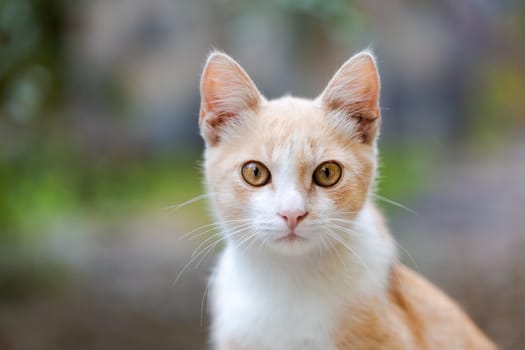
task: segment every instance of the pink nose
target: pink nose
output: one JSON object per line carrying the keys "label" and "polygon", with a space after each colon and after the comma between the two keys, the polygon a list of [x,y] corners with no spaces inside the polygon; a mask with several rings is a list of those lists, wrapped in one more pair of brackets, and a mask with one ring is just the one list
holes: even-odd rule
{"label": "pink nose", "polygon": [[306,217],[308,213],[306,211],[302,210],[284,210],[286,211],[281,211],[277,213],[287,222],[288,227],[292,230],[297,226],[300,221]]}

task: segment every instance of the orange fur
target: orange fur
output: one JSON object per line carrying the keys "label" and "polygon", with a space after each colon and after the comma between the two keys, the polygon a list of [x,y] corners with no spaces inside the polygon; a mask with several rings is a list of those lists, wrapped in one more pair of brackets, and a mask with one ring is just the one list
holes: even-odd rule
{"label": "orange fur", "polygon": [[345,319],[341,321],[336,337],[338,350],[362,349],[421,350],[461,349],[470,350],[489,350],[497,348],[490,341],[464,313],[461,309],[446,296],[427,281],[403,265],[397,263],[392,266],[389,286],[386,293],[380,298],[373,298],[363,303],[358,307],[352,307],[347,311]]}

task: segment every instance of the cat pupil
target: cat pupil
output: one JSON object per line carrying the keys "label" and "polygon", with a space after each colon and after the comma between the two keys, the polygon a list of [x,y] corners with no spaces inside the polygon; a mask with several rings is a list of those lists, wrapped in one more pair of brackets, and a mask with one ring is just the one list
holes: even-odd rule
{"label": "cat pupil", "polygon": [[322,170],[326,178],[329,178],[330,174],[330,170],[328,168],[324,167],[323,169],[322,167]]}
{"label": "cat pupil", "polygon": [[253,173],[255,177],[258,177],[259,173],[259,171],[258,167],[254,167],[253,169]]}

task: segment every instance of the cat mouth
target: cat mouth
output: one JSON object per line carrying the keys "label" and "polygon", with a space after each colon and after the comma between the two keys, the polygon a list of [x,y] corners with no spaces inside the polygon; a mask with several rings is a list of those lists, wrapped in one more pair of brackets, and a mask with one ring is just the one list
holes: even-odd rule
{"label": "cat mouth", "polygon": [[276,241],[281,242],[295,242],[306,241],[306,238],[300,236],[293,232],[290,232],[290,233],[283,237],[277,239]]}

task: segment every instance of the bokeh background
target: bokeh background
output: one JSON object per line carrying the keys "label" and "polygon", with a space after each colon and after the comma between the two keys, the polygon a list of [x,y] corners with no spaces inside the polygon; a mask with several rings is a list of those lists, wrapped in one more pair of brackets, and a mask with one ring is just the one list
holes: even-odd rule
{"label": "bokeh background", "polygon": [[[371,45],[377,54],[382,76],[383,129],[381,142],[382,168],[378,204],[382,207],[399,242],[402,259],[453,296],[503,349],[524,349],[525,343],[525,137],[525,2],[518,0],[423,0],[419,1],[279,0],[259,1],[153,0],[0,0],[0,349],[206,349],[206,281],[215,252],[213,248],[192,261],[192,252],[214,232],[199,229],[200,237],[180,237],[210,222],[203,200],[179,208],[171,207],[203,193],[199,165],[203,145],[197,131],[199,73],[211,48],[219,48],[237,58],[267,97],[277,97],[288,92],[307,97],[317,96],[339,65],[355,52]],[[186,270],[174,284],[181,269],[191,261]]]}

